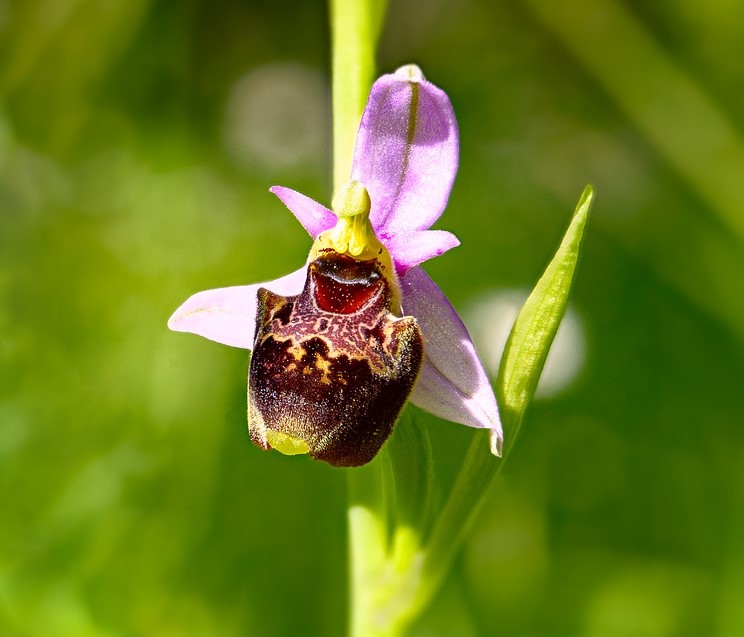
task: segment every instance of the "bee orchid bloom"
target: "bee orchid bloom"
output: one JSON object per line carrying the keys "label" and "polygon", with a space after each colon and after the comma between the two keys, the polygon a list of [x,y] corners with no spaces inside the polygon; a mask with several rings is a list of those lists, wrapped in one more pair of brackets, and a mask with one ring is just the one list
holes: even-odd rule
{"label": "bee orchid bloom", "polygon": [[455,116],[447,94],[424,79],[418,67],[407,66],[374,82],[358,131],[351,180],[335,194],[331,210],[290,188],[275,186],[270,190],[284,203],[315,240],[306,265],[274,281],[199,292],[184,302],[167,323],[172,330],[194,333],[226,345],[253,350],[249,373],[249,429],[252,441],[264,449],[274,448],[286,454],[306,453],[336,466],[356,466],[371,461],[389,435],[406,400],[446,420],[491,431],[491,452],[500,456],[503,439],[496,401],[488,379],[465,326],[441,290],[419,266],[460,243],[450,232],[429,229],[445,208],[457,169],[459,142]]}

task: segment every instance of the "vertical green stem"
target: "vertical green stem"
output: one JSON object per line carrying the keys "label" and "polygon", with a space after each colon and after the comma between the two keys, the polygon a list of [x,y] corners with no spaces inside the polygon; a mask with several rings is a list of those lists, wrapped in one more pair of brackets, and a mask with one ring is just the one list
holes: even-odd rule
{"label": "vertical green stem", "polygon": [[[375,76],[375,49],[388,0],[330,0],[330,15],[332,46],[333,163],[333,192],[350,179],[356,135],[369,91]],[[349,471],[349,572],[350,604],[349,632],[354,637],[369,637],[390,634],[385,630],[378,630],[369,620],[376,602],[374,584],[382,575],[379,570],[384,567],[389,546],[390,498],[394,496],[390,459],[384,450],[370,465]]]}
{"label": "vertical green stem", "polygon": [[356,134],[369,90],[375,76],[375,49],[388,0],[330,0],[330,10],[332,49],[333,156],[334,174],[334,191],[350,178]]}
{"label": "vertical green stem", "polygon": [[386,562],[388,547],[388,533],[391,522],[389,515],[392,507],[391,498],[395,494],[391,484],[390,462],[386,453],[382,452],[366,466],[348,470],[348,505],[349,607],[349,637],[375,637],[384,635],[369,620],[375,606],[375,584],[380,578]]}
{"label": "vertical green stem", "polygon": [[369,465],[349,471],[349,490],[350,630],[351,637],[395,637],[402,635],[417,613],[417,597],[421,586],[422,542],[430,518],[432,471],[430,445],[427,432],[420,426],[408,409],[398,423],[392,437]]}

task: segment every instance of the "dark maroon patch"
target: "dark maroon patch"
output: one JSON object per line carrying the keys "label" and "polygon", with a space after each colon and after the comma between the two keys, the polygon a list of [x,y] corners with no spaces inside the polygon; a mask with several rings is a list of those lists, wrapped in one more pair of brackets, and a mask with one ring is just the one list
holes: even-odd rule
{"label": "dark maroon patch", "polygon": [[397,318],[390,312],[391,292],[375,261],[359,261],[330,252],[310,264],[304,291],[296,297],[282,297],[264,289],[259,290],[256,339],[249,370],[249,425],[252,441],[264,448],[269,448],[265,430],[274,430],[305,440],[312,456],[337,466],[356,466],[371,461],[391,433],[396,420],[415,383],[423,358],[423,343],[419,327],[413,317]]}
{"label": "dark maroon patch", "polygon": [[357,261],[349,257],[334,254],[332,258],[322,257],[310,264],[314,285],[313,293],[319,309],[327,312],[349,314],[357,312],[370,302],[373,296],[384,284],[377,269],[371,266],[371,262]]}

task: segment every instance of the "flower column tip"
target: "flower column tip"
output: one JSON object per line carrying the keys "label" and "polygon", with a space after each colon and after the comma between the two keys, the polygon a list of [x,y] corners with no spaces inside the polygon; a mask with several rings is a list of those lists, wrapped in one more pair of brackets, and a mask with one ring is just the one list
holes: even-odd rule
{"label": "flower column tip", "polygon": [[369,216],[371,208],[371,201],[367,189],[360,181],[353,180],[346,183],[337,190],[333,197],[332,204],[332,211],[340,218],[346,218],[361,215],[365,217]]}

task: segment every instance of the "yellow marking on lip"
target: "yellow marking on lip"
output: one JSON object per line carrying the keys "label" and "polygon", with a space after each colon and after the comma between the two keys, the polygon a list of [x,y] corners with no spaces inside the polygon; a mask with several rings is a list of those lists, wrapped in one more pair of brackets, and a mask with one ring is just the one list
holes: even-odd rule
{"label": "yellow marking on lip", "polygon": [[310,450],[308,444],[303,440],[297,437],[269,429],[266,433],[267,440],[270,446],[285,455],[294,455],[307,454]]}
{"label": "yellow marking on lip", "polygon": [[322,374],[321,383],[329,385],[333,384],[332,383],[330,373],[330,362],[322,357],[316,353],[315,362],[315,366]]}
{"label": "yellow marking on lip", "polygon": [[287,353],[291,354],[295,359],[297,361],[301,361],[304,356],[305,356],[307,352],[303,345],[298,343],[294,343],[287,348]]}

